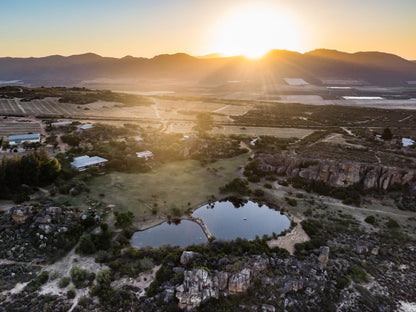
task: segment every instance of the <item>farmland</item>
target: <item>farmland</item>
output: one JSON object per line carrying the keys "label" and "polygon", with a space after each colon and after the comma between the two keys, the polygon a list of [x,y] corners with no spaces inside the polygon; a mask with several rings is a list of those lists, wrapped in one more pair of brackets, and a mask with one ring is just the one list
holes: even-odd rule
{"label": "farmland", "polygon": [[0,136],[7,136],[17,134],[37,133],[41,132],[41,126],[40,122],[32,121],[34,120],[20,119],[17,118],[12,120],[9,119],[5,120],[6,119],[0,120]]}

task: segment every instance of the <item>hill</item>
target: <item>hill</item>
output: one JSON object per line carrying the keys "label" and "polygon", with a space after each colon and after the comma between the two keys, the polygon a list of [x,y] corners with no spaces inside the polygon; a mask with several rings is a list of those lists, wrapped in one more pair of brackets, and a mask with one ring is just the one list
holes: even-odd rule
{"label": "hill", "polygon": [[235,57],[220,57],[216,54],[201,58],[182,53],[170,55],[166,54],[156,56],[152,58],[144,58],[128,56],[121,58],[103,57],[96,54],[90,53],[65,57],[59,55],[37,58],[14,58],[8,57],[0,58],[0,81],[20,80],[39,84],[51,82],[54,84],[69,85],[85,80],[100,79],[156,79],[189,80],[203,82],[216,83],[231,80],[263,80],[266,74],[272,79],[280,79],[286,77],[295,77],[319,84],[322,79],[347,79],[364,80],[372,84],[399,85],[410,80],[416,80],[416,63],[402,58],[396,55],[379,52],[368,52],[346,53],[333,50],[319,49],[302,54],[284,50],[273,50],[259,60],[249,60],[241,56]]}

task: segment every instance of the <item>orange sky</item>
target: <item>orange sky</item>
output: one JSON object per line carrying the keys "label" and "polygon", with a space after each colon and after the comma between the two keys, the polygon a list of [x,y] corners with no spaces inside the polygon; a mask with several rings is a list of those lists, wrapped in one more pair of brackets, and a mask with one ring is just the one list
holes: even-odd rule
{"label": "orange sky", "polygon": [[160,0],[156,1],[134,0],[76,0],[66,1],[44,0],[40,1],[24,0],[5,0],[0,2],[0,56],[44,56],[54,54],[68,55],[92,52],[105,56],[121,57],[127,55],[151,57],[163,53],[185,52],[194,55],[200,55],[216,52],[231,54],[249,54],[256,56],[269,48],[289,49],[303,52],[319,48],[329,48],[348,52],[377,50],[396,54],[409,59],[416,59],[416,0],[354,0],[344,1],[322,0],[271,0],[257,1],[235,0]]}

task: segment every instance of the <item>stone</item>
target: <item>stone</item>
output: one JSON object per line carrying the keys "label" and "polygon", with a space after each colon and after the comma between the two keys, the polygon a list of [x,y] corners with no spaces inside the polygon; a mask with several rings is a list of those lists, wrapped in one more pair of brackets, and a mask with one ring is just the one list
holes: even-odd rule
{"label": "stone", "polygon": [[408,170],[404,169],[379,165],[354,162],[341,162],[334,160],[320,160],[289,156],[263,154],[258,156],[257,170],[264,173],[272,173],[283,174],[289,177],[294,177],[298,176],[308,181],[320,181],[334,187],[347,187],[362,182],[364,189],[381,189],[385,190],[394,185],[404,185],[409,184],[414,186],[416,181],[416,170],[412,169]]}
{"label": "stone", "polygon": [[230,278],[229,280],[228,287],[230,294],[234,294],[244,292],[249,288],[250,284],[251,270],[247,268],[244,268],[241,272],[233,274]]}
{"label": "stone", "polygon": [[186,265],[192,261],[193,260],[202,256],[201,254],[196,252],[190,251],[183,251],[182,255],[181,256],[180,263],[184,265]]}
{"label": "stone", "polygon": [[275,312],[275,307],[271,305],[266,304],[262,304],[262,308],[261,306],[262,312]]}
{"label": "stone", "polygon": [[173,272],[178,273],[182,273],[186,270],[184,268],[180,267],[175,267],[171,270],[173,270]]}
{"label": "stone", "polygon": [[19,225],[24,224],[29,217],[29,215],[24,213],[25,212],[20,209],[16,209],[12,214],[12,216],[11,217],[14,222]]}
{"label": "stone", "polygon": [[320,249],[320,253],[318,257],[318,259],[320,262],[322,266],[322,267],[326,267],[327,263],[328,263],[329,257],[330,248],[327,246],[322,246]]}

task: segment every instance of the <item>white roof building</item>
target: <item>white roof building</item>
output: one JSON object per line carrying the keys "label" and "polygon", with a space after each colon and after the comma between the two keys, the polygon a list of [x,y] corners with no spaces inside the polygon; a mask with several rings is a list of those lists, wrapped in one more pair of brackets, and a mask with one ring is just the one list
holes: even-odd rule
{"label": "white roof building", "polygon": [[55,127],[64,126],[71,125],[72,123],[72,121],[58,121],[60,122],[55,122],[51,123],[51,126]]}
{"label": "white roof building", "polygon": [[77,157],[73,159],[73,163],[72,161],[70,165],[79,171],[85,171],[88,167],[98,165],[102,165],[106,162],[108,161],[108,160],[98,156],[96,156],[90,157],[86,155],[84,156]]}
{"label": "white roof building", "polygon": [[142,152],[136,152],[137,157],[140,158],[145,158],[147,161],[148,159],[153,157],[153,153],[150,151],[144,151]]}
{"label": "white roof building", "polygon": [[38,133],[34,133],[36,134],[26,134],[16,135],[12,135],[8,137],[8,142],[9,140],[10,145],[18,145],[23,143],[24,142],[29,142],[31,143],[40,142],[40,134]]}
{"label": "white roof building", "polygon": [[78,125],[77,128],[78,131],[83,130],[89,129],[93,128],[93,124],[80,124],[82,125]]}

